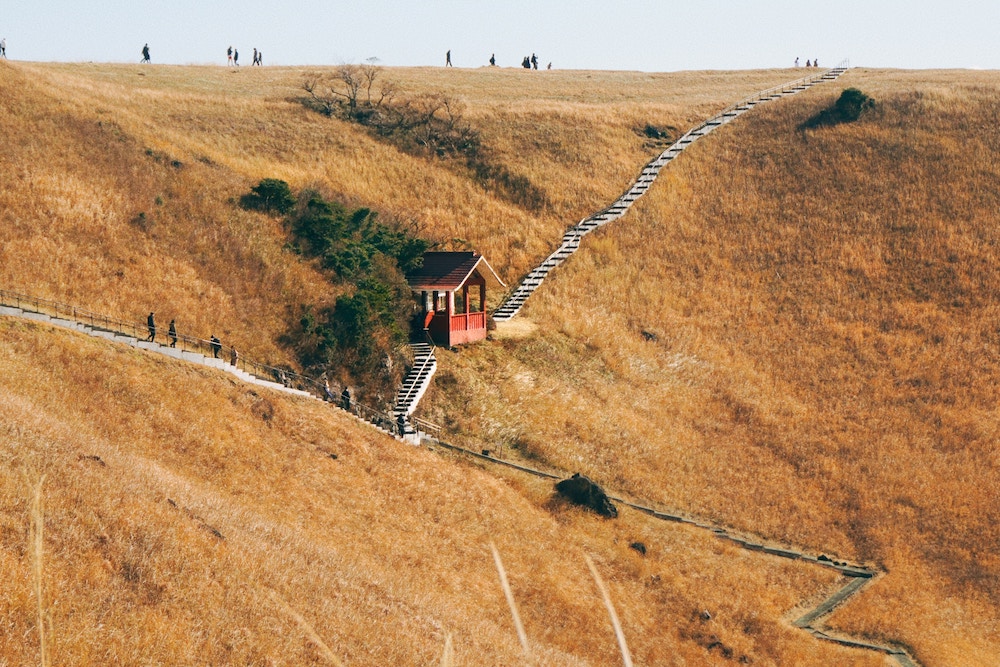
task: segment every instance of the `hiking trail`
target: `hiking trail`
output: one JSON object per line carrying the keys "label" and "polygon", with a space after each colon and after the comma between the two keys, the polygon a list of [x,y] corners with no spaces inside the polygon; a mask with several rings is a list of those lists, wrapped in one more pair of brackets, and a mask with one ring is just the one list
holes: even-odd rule
{"label": "hiking trail", "polygon": [[[72,307],[0,289],[0,316],[22,318],[65,328],[183,361],[210,367],[231,374],[243,382],[302,397],[329,401],[332,407],[341,408],[316,380],[239,358],[239,363],[224,361],[233,350],[226,348],[222,359],[202,353],[210,341],[182,337],[182,349],[141,339],[142,325],[118,321]],[[542,284],[550,272],[577,251],[584,235],[623,216],[655,180],[661,169],[697,140],[762,103],[798,93],[817,84],[838,79],[847,69],[846,64],[757,94],[729,107],[686,133],[645,166],[634,184],[610,206],[580,221],[564,234],[561,246],[527,275],[494,314],[494,320],[507,321],[518,314],[529,296]],[[883,573],[878,570],[787,546],[771,544],[758,536],[742,535],[700,519],[654,508],[647,503],[630,500],[609,492],[614,501],[658,519],[697,527],[745,549],[835,570],[844,577],[845,584],[791,623],[818,639],[891,656],[901,667],[919,667],[914,658],[901,646],[874,643],[837,634],[823,627],[822,620]],[[432,345],[416,345],[414,365],[400,389],[391,416],[352,401],[350,413],[388,435],[411,442],[454,451],[483,462],[499,465],[538,477],[561,481],[571,475],[564,471],[545,471],[453,445],[416,430],[422,422],[411,417],[437,366]],[[396,423],[406,423],[405,431],[397,436]]]}

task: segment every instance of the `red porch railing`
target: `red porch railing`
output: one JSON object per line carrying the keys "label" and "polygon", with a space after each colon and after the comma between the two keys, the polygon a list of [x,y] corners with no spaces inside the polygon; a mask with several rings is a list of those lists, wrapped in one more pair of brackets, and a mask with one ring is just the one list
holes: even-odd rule
{"label": "red porch railing", "polygon": [[454,332],[481,329],[486,329],[486,315],[482,312],[473,312],[475,313],[457,314],[453,314],[450,319],[450,331]]}

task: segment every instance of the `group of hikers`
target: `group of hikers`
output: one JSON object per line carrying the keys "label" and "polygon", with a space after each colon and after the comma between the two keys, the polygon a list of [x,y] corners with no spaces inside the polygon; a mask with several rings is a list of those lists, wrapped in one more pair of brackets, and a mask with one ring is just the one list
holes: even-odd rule
{"label": "group of hikers", "polygon": [[[230,45],[227,50],[227,59],[228,65],[238,67],[239,65],[238,61],[239,55],[238,51]],[[147,42],[141,49],[141,63],[151,63],[149,46]],[[253,50],[253,60],[252,65],[262,66],[263,62],[262,52],[255,48]],[[5,58],[6,41],[5,38],[0,41],[0,55]]]}
{"label": "group of hikers", "polygon": [[[231,46],[229,46],[227,50],[227,61],[228,65],[238,67],[239,65],[238,61],[239,55],[238,51]],[[263,65],[262,56],[262,51],[258,51],[256,47],[253,50],[253,56],[252,65],[261,66]]]}
{"label": "group of hikers", "polygon": [[[346,411],[353,412],[354,404],[349,388],[345,385],[338,399],[334,394],[328,380],[324,377],[324,397],[327,402],[337,405]],[[151,311],[147,318],[147,325],[148,337],[144,340],[155,343],[158,330],[155,318],[155,311]],[[179,337],[177,332],[175,319],[171,319],[168,326],[167,336],[169,340],[169,348],[175,348]],[[213,333],[208,342],[214,358],[218,359],[223,347],[221,340]],[[399,414],[392,426],[401,436],[405,435],[407,423],[405,415]],[[239,359],[239,353],[235,347],[230,347],[230,364],[237,367]],[[283,384],[288,384],[287,378],[282,372],[278,379]]]}
{"label": "group of hikers", "polygon": [[[147,318],[147,329],[148,333],[147,342],[156,342],[157,326],[155,320],[155,312],[151,311]],[[178,340],[175,319],[171,319],[168,328],[167,336],[170,341],[169,348],[175,348]],[[208,342],[214,358],[218,358],[223,346],[219,338],[212,334]],[[230,362],[233,366],[237,365],[239,358],[239,353],[235,347],[230,347]]]}
{"label": "group of hikers", "polygon": [[[819,59],[807,60],[804,67],[819,67],[818,60]],[[796,56],[794,63],[795,68],[800,66],[800,59]]]}
{"label": "group of hikers", "polygon": [[[522,67],[526,69],[531,69],[538,70],[538,60],[537,55],[533,53],[531,56],[525,56],[521,63]],[[453,67],[450,48],[446,53],[446,67]],[[489,59],[489,64],[492,68],[496,66],[496,60],[495,53],[492,53]],[[547,69],[552,70],[552,63],[548,62]]]}

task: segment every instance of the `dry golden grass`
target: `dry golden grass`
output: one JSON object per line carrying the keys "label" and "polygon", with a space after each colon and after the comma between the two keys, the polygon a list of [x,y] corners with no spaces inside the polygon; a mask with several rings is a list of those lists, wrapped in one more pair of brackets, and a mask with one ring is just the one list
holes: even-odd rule
{"label": "dry golden grass", "polygon": [[[595,235],[530,301],[527,319],[486,344],[441,356],[442,370],[424,406],[460,442],[495,447],[589,474],[616,489],[774,539],[881,565],[889,572],[831,618],[833,626],[875,639],[904,641],[925,664],[987,664],[1000,652],[997,544],[997,358],[994,235],[997,89],[991,75],[953,72],[853,72],[840,83],[858,86],[884,104],[878,116],[855,125],[799,133],[795,126],[835,97],[839,83],[758,110],[690,149],[624,220]],[[666,526],[628,512],[617,522],[600,521],[550,501],[551,486],[400,447],[316,406],[254,393],[208,374],[66,334],[0,321],[0,577],[15,582],[0,602],[0,663],[40,660],[25,527],[30,524],[23,470],[46,476],[45,572],[53,664],[324,663],[322,644],[346,664],[517,664],[522,652],[486,544],[500,549],[538,664],[613,664],[622,658],[581,556],[590,552],[606,577],[636,664],[725,664],[711,637],[760,664],[884,664],[880,657],[817,642],[784,622],[803,598],[816,602],[837,586],[830,572],[744,552],[689,529]],[[315,115],[295,101],[304,70],[0,63],[0,284],[138,320],[152,309],[194,335],[218,334],[254,358],[289,361],[278,340],[298,304],[333,299],[320,274],[286,251],[279,223],[232,205],[260,177],[280,177],[412,221],[434,240],[464,239],[512,282],[549,253],[566,227],[615,199],[657,149],[636,132],[649,123],[679,131],[741,97],[796,76],[790,71],[669,74],[407,69],[386,72],[410,89],[443,90],[463,97],[494,158],[546,191],[552,206],[533,214],[493,197],[452,166],[401,154],[351,126]],[[651,547],[645,560],[626,547],[634,539]],[[273,601],[272,589],[305,624]]]}
{"label": "dry golden grass", "polygon": [[[586,239],[580,252],[546,282],[524,311],[538,333],[444,356],[437,392],[426,403],[430,416],[455,428],[455,438],[474,446],[478,433],[563,469],[578,470],[631,494],[777,540],[877,565],[889,573],[831,618],[832,625],[875,640],[901,640],[927,665],[993,665],[1000,650],[1000,561],[994,552],[1000,536],[998,421],[1000,342],[997,333],[997,232],[1000,87],[991,73],[889,72],[861,70],[829,86],[762,108],[695,146],[663,172],[658,183],[627,218]],[[802,131],[798,126],[851,84],[877,99],[880,111],[856,124]]]}
{"label": "dry golden grass", "polygon": [[550,195],[551,209],[535,215],[498,200],[449,165],[404,155],[352,126],[311,113],[298,102],[305,69],[287,68],[232,71],[224,68],[4,63],[0,75],[2,133],[11,139],[0,157],[0,168],[7,177],[0,186],[0,283],[138,321],[153,309],[164,318],[177,317],[181,330],[205,337],[214,332],[255,356],[277,361],[281,356],[273,344],[298,303],[327,301],[333,297],[318,275],[284,251],[284,234],[273,219],[240,210],[232,202],[263,177],[281,177],[296,187],[320,186],[353,205],[365,205],[416,224],[426,236],[443,243],[462,238],[489,257],[502,257],[501,271],[507,279],[517,278],[554,245],[568,216],[578,218],[617,195],[650,152],[636,132],[648,122],[682,127],[730,100],[786,78],[787,72],[673,75],[546,72],[532,79],[511,71],[463,72],[446,83],[434,69],[387,70],[407,90],[446,90],[468,99],[468,116],[483,133],[488,149],[514,172],[528,177]]}
{"label": "dry golden grass", "polygon": [[[31,664],[39,657],[29,543],[30,498],[23,470],[45,476],[44,586],[52,629],[51,664],[273,664],[426,665],[448,658],[455,665],[522,664],[522,654],[488,546],[493,541],[501,552],[536,665],[611,665],[620,660],[613,631],[581,556],[590,553],[604,575],[637,665],[727,664],[745,654],[757,665],[878,665],[880,658],[817,641],[780,620],[804,599],[818,599],[836,587],[834,574],[735,548],[696,530],[657,522],[629,510],[612,523],[551,500],[550,484],[497,476],[447,457],[397,443],[323,404],[247,388],[220,374],[45,326],[0,318],[0,575],[5,583],[0,605],[0,663]],[[649,547],[643,558],[627,546],[638,539]]]}

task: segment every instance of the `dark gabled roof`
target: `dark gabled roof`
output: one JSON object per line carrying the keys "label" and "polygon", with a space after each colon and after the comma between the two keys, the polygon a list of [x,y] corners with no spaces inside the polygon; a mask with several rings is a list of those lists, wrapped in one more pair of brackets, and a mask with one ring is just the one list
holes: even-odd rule
{"label": "dark gabled roof", "polygon": [[502,287],[506,286],[481,254],[473,252],[426,252],[423,257],[423,265],[409,274],[407,278],[410,287],[415,291],[453,291],[461,288],[477,268],[481,275],[489,282],[491,278]]}

